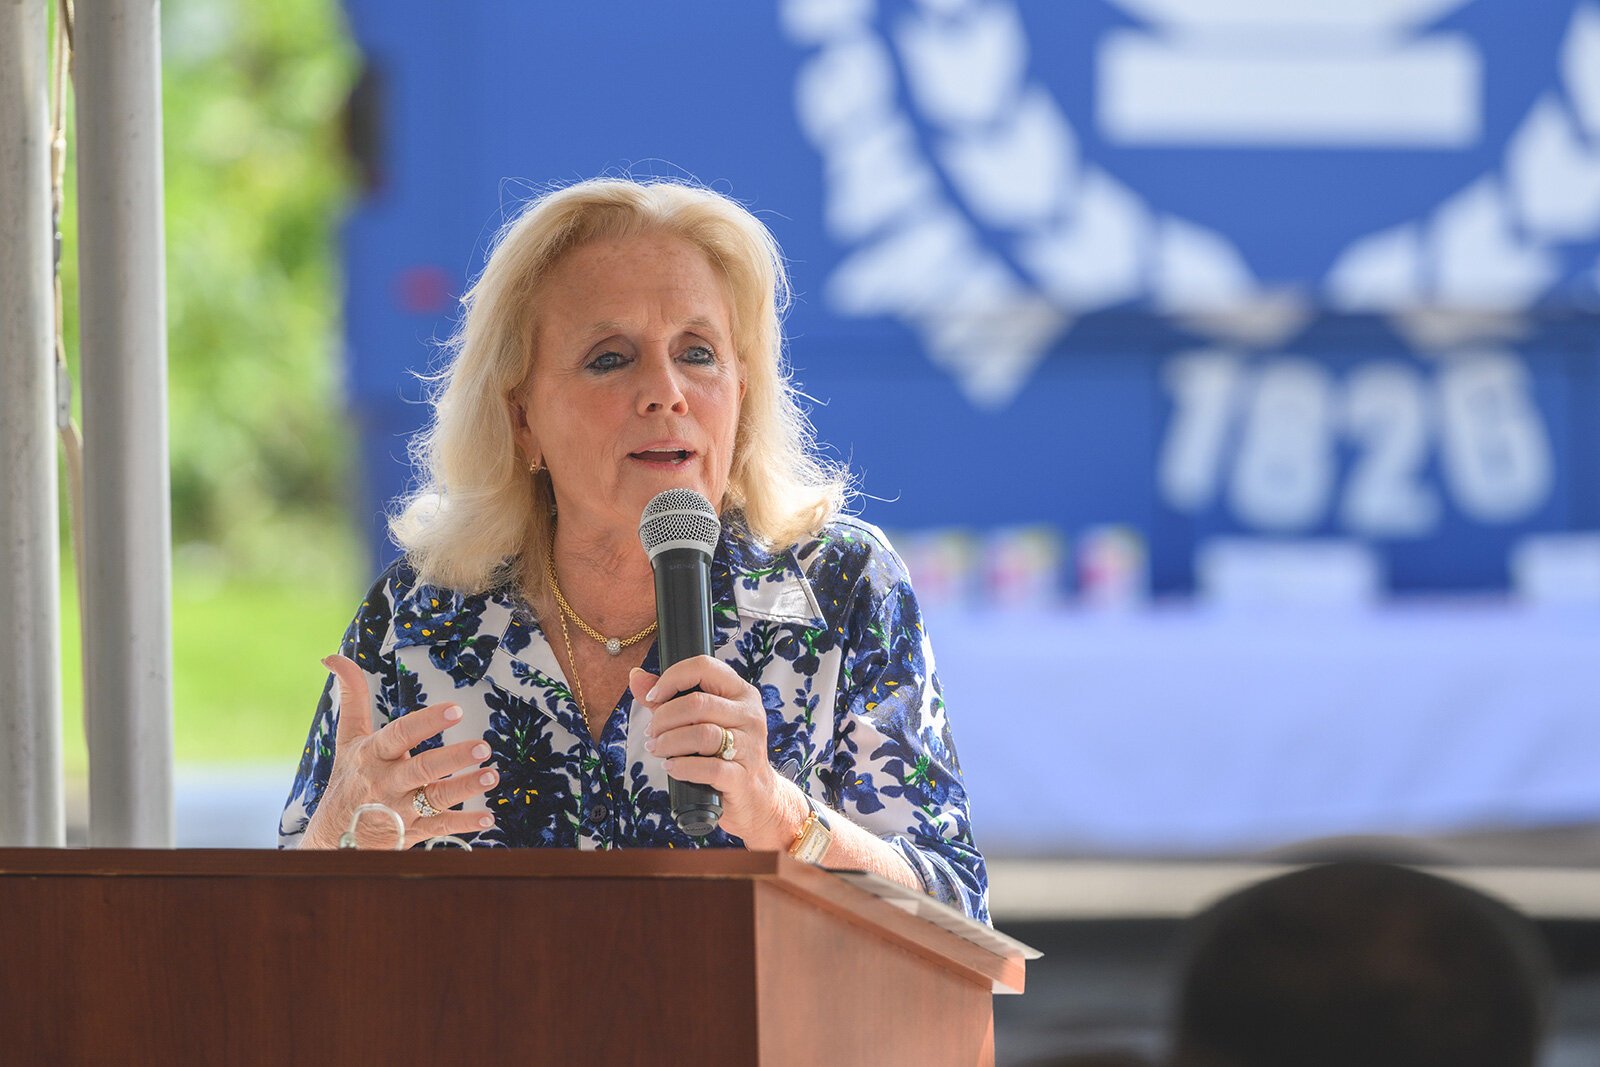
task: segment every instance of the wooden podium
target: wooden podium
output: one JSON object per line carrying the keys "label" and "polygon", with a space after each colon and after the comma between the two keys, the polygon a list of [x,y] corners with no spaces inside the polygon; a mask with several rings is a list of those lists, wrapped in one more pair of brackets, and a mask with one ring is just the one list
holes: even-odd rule
{"label": "wooden podium", "polygon": [[990,932],[965,928],[946,908],[863,875],[836,875],[776,854],[732,850],[595,852],[441,849],[400,853],[0,849],[0,1057],[11,1063],[402,1064],[971,1064],[993,1062],[992,992],[1022,992],[1026,948]]}

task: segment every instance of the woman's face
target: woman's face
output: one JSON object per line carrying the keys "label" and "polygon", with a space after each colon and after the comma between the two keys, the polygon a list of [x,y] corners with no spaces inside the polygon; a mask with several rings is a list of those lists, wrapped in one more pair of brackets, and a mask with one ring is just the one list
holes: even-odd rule
{"label": "woman's face", "polygon": [[723,279],[700,249],[676,236],[648,235],[591,241],[567,253],[541,281],[529,381],[511,397],[511,417],[524,458],[538,457],[549,469],[563,526],[586,537],[624,536],[635,541],[638,520],[648,500],[668,487],[690,487],[717,506],[727,485],[744,387],[742,364],[734,350],[730,302]]}

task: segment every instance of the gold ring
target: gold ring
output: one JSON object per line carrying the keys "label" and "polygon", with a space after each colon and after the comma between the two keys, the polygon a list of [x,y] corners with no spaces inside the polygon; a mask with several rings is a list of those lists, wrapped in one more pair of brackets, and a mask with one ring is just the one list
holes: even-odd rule
{"label": "gold ring", "polygon": [[720,759],[727,761],[733,760],[736,754],[735,747],[735,735],[731,730],[725,727],[721,727],[722,731],[721,743],[716,754]]}
{"label": "gold ring", "polygon": [[425,818],[429,818],[441,814],[440,810],[436,809],[429,801],[424,787],[416,790],[412,795],[412,805],[419,815]]}

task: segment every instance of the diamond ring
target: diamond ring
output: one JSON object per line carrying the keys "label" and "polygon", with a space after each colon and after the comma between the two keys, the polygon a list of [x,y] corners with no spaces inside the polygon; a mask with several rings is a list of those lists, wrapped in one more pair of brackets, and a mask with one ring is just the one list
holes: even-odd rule
{"label": "diamond ring", "polygon": [[430,803],[424,788],[419,788],[412,794],[412,805],[419,815],[425,818],[433,817],[442,813]]}
{"label": "diamond ring", "polygon": [[722,740],[716,755],[723,760],[730,761],[734,759],[736,754],[735,747],[735,734],[726,727],[722,727]]}

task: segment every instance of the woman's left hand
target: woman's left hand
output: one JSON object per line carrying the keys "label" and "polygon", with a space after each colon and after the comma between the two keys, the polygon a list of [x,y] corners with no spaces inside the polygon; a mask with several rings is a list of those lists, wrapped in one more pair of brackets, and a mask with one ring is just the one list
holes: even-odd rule
{"label": "woman's left hand", "polygon": [[[722,794],[723,812],[720,829],[743,840],[748,849],[787,849],[807,810],[798,788],[774,770],[767,758],[767,715],[760,692],[719,659],[700,655],[674,664],[659,677],[637,668],[629,675],[634,700],[652,710],[646,730],[646,749],[663,760],[666,771],[675,779],[707,785]],[[732,735],[732,757],[718,756],[724,742],[724,729]],[[685,692],[698,686],[700,692]]]}

